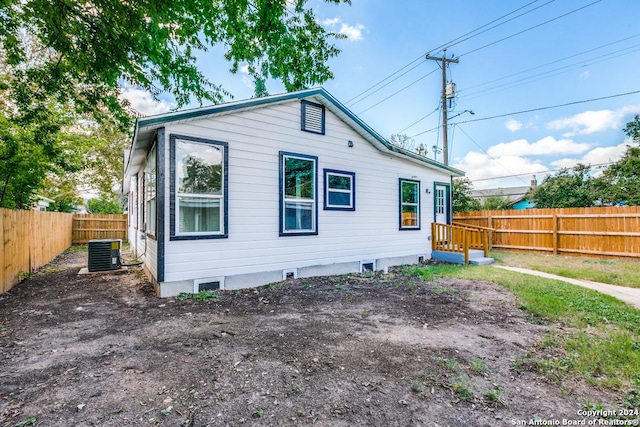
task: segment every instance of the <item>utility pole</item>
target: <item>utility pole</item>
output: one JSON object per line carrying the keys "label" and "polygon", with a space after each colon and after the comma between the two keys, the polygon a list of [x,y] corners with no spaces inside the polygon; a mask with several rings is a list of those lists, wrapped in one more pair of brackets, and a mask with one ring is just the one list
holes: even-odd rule
{"label": "utility pole", "polygon": [[427,54],[425,59],[430,60],[441,61],[442,75],[442,125],[443,133],[442,131],[443,141],[443,163],[448,166],[448,151],[447,128],[447,109],[446,86],[446,68],[449,63],[459,63],[459,58],[446,58],[446,48],[443,52],[442,57],[435,57]]}

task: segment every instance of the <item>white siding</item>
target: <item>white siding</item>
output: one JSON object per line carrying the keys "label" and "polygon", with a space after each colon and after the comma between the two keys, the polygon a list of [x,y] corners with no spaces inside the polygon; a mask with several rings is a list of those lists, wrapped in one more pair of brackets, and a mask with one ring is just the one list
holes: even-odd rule
{"label": "white siding", "polygon": [[[167,161],[165,210],[166,218],[165,281],[170,282],[201,278],[263,272],[291,268],[430,253],[430,227],[433,217],[433,181],[450,182],[450,177],[376,149],[332,113],[326,109],[326,135],[318,135],[300,130],[300,101],[291,102],[205,119],[168,124],[166,128],[165,157]],[[229,157],[229,204],[228,239],[170,241],[169,138],[172,133],[227,142]],[[318,156],[318,236],[279,237],[279,151]],[[323,168],[348,171],[356,174],[356,211],[323,211],[324,193]],[[421,181],[421,230],[399,231],[399,177]],[[348,140],[354,141],[354,148],[348,148]]]}

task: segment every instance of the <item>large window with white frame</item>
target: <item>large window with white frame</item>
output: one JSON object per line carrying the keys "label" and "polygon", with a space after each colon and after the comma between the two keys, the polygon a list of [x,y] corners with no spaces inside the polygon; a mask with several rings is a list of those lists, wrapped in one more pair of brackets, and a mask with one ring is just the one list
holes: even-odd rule
{"label": "large window with white frame", "polygon": [[355,211],[355,173],[330,169],[324,169],[324,210],[340,210]]}
{"label": "large window with white frame", "polygon": [[317,157],[300,154],[280,152],[280,236],[317,234]]}
{"label": "large window with white frame", "polygon": [[399,202],[400,217],[400,230],[420,229],[420,182],[418,181],[406,179],[399,179],[400,203]]}
{"label": "large window with white frame", "polygon": [[144,196],[145,204],[145,208],[144,212],[145,216],[145,231],[148,235],[156,237],[156,204],[156,184],[157,152],[155,143],[147,156],[144,177],[145,175],[145,192]]}
{"label": "large window with white frame", "polygon": [[172,182],[171,189],[172,193],[171,202],[172,213],[170,226],[172,240],[209,238],[227,237],[227,195],[228,177],[227,168],[228,158],[228,143],[184,136],[170,135],[172,167],[171,178]]}

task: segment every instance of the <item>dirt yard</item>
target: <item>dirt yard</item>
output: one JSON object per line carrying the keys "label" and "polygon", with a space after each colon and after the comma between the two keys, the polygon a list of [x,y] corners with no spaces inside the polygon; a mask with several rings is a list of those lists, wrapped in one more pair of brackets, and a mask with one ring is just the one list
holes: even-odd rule
{"label": "dirt yard", "polygon": [[156,298],[139,270],[125,273],[77,276],[79,268],[86,265],[86,253],[65,253],[29,279],[0,296],[0,423],[5,426],[150,426],[326,425],[335,426],[504,426],[537,420],[584,420],[580,412],[588,402],[611,402],[614,397],[579,384],[553,384],[530,369],[523,359],[536,349],[534,344],[552,325],[533,325],[515,303],[513,296],[498,286],[486,283],[445,279],[426,282],[397,268],[385,275],[381,273],[292,280],[257,289],[223,293],[220,298],[201,301]]}

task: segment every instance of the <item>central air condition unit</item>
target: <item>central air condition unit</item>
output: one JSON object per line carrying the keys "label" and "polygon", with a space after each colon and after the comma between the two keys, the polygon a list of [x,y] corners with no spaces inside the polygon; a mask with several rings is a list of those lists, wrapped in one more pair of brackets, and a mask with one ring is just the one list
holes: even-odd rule
{"label": "central air condition unit", "polygon": [[88,272],[114,270],[119,269],[121,265],[120,253],[122,242],[120,239],[97,239],[89,241],[88,254]]}

